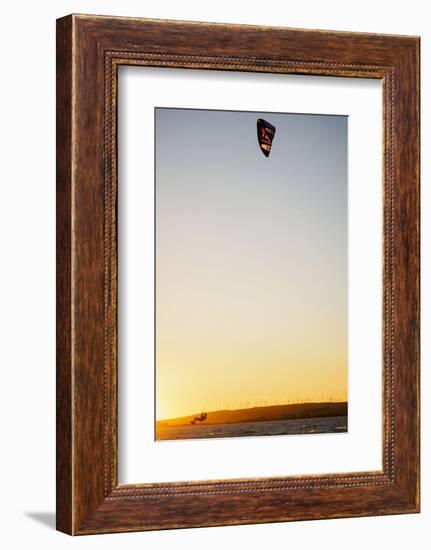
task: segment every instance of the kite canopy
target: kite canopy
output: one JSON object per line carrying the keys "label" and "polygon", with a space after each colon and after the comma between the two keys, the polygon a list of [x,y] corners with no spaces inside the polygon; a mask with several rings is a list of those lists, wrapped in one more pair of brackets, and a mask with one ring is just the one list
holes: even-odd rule
{"label": "kite canopy", "polygon": [[257,121],[257,135],[260,148],[265,157],[269,157],[271,149],[273,139],[275,134],[276,128],[271,124],[263,119],[258,118]]}

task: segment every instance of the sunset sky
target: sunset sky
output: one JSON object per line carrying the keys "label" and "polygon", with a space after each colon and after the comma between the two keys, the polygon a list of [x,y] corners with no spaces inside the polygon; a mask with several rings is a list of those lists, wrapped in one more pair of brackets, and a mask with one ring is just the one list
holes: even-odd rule
{"label": "sunset sky", "polygon": [[[156,416],[158,420],[218,409],[307,400],[347,400],[347,117],[333,116],[169,109],[159,108],[155,112],[156,128]],[[256,118],[264,118],[277,128],[269,159],[259,149],[256,132]]]}

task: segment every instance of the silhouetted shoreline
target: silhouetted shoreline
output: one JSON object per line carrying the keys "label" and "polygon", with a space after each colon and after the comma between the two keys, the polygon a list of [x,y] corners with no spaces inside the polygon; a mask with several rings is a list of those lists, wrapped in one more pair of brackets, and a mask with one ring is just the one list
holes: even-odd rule
{"label": "silhouetted shoreline", "polygon": [[[347,416],[348,405],[347,402],[321,402],[317,403],[307,403],[276,405],[262,406],[230,410],[219,410],[207,412],[207,416],[205,421],[200,425],[208,425],[271,421],[305,419],[328,417],[332,417]],[[156,430],[176,426],[188,426],[193,418],[201,412],[195,414],[177,418],[168,419],[156,422]]]}

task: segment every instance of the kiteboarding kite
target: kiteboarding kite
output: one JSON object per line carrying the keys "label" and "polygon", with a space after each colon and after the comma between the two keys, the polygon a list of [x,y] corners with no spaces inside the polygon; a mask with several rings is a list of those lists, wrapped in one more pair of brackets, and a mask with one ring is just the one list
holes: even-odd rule
{"label": "kiteboarding kite", "polygon": [[263,119],[258,118],[257,121],[257,135],[260,148],[265,157],[269,157],[271,149],[273,139],[275,134],[276,128],[271,124]]}

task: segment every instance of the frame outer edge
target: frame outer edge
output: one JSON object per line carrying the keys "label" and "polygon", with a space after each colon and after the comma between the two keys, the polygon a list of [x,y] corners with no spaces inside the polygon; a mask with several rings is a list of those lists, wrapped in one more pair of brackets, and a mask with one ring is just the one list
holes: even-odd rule
{"label": "frame outer edge", "polygon": [[56,27],[56,148],[56,227],[57,231],[56,242],[56,529],[65,533],[73,535],[73,492],[73,406],[72,393],[73,389],[72,342],[72,167],[73,163],[72,152],[72,115],[73,93],[72,70],[73,19],[71,15],[57,20]]}
{"label": "frame outer edge", "polygon": [[396,186],[399,198],[396,204],[395,244],[396,248],[396,307],[402,313],[394,320],[398,338],[404,346],[396,346],[395,351],[398,355],[398,392],[396,402],[396,419],[400,451],[397,455],[398,459],[397,469],[400,474],[398,481],[402,493],[406,498],[408,509],[413,513],[420,511],[420,102],[420,38],[415,38],[412,42],[410,50],[400,61],[398,68],[397,90],[396,137],[396,153],[401,160],[398,169]]}

